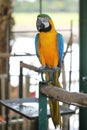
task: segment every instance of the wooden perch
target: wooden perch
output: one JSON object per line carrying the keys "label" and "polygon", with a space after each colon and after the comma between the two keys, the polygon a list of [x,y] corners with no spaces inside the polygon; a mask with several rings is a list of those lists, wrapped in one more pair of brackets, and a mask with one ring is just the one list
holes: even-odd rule
{"label": "wooden perch", "polygon": [[20,62],[20,67],[22,67],[35,71],[39,70],[37,69],[39,68],[32,65],[27,64],[22,62]]}
{"label": "wooden perch", "polygon": [[59,88],[55,86],[46,86],[48,85],[44,86],[46,85],[43,86],[42,84],[41,88],[40,88],[42,93],[49,97],[55,98],[54,99],[65,103],[74,105],[78,106],[82,106],[83,108],[83,106],[87,107],[87,94],[80,93],[74,92],[70,92],[65,90],[61,88]]}
{"label": "wooden perch", "polygon": [[[74,105],[79,106],[85,107],[83,106],[87,107],[87,94],[74,92],[70,92],[65,90],[61,88],[59,88],[55,86],[51,86],[50,84],[50,87],[47,83],[43,82],[42,82],[40,86],[40,91],[47,96],[54,99],[65,103]],[[38,72],[46,72],[50,70],[48,69],[43,69],[43,70],[39,68],[32,65],[29,65],[25,63],[21,62],[20,63],[20,67],[22,67]],[[52,69],[49,71],[54,71]]]}
{"label": "wooden perch", "polygon": [[20,63],[20,67],[22,67],[35,71],[40,73],[51,72],[59,71],[60,69],[58,66],[55,71],[55,69],[50,69],[46,67],[47,68],[38,67],[28,64],[21,62]]}

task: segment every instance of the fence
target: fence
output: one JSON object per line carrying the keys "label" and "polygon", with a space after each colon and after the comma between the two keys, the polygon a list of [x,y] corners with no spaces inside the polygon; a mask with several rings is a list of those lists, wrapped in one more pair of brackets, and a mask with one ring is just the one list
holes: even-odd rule
{"label": "fence", "polygon": [[[23,127],[23,123],[24,121],[22,117],[20,120],[20,116],[18,114],[14,113],[13,115],[15,115],[15,119],[13,120],[11,116],[12,116],[12,112],[11,111],[9,116],[10,118],[9,125],[10,123],[9,128],[10,129],[14,128],[14,130],[16,126],[16,129],[18,130],[20,126],[21,129],[25,128]],[[1,77],[0,75],[2,84],[1,86],[2,86],[1,90],[2,88],[1,99],[5,99],[5,94],[3,94],[7,91],[5,91],[5,87],[3,87],[4,85],[5,79],[5,75],[1,75]],[[13,57],[20,56],[27,56],[25,55],[18,55],[4,54],[0,54],[0,57],[4,57],[3,58],[7,57],[7,58],[12,57],[15,56]],[[69,32],[69,35],[72,31],[72,29],[68,29],[70,30],[62,30],[62,33],[63,31],[65,35],[66,31]],[[31,33],[33,33],[33,36],[35,36],[36,32],[37,31],[33,32],[28,32],[27,33],[27,37],[29,34],[31,37]],[[5,117],[5,110],[2,106],[2,109],[3,117]],[[5,122],[1,122],[2,127],[3,125],[2,130],[4,130],[4,126],[5,128],[4,124],[7,122],[3,121]],[[15,32],[17,35],[18,33],[22,34],[23,37],[23,33],[26,33],[26,32]],[[9,86],[9,96],[11,92],[11,89]],[[22,97],[22,95],[21,96],[20,93],[19,93],[19,98],[20,97]],[[73,70],[70,70],[70,77],[71,75],[71,71]],[[21,94],[24,94],[22,92],[20,89]],[[14,124],[18,124],[17,125],[14,127]],[[28,122],[28,120],[25,121]],[[21,125],[22,126],[19,125],[20,123]],[[24,126],[27,127],[27,126],[28,125]],[[10,96],[9,97],[10,99]]]}

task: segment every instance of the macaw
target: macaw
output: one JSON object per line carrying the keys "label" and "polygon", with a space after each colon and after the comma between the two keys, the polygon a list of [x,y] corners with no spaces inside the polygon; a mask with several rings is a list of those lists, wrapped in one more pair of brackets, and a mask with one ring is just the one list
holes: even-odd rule
{"label": "macaw", "polygon": [[[35,42],[35,48],[37,57],[38,57],[41,64],[43,68],[48,67],[48,68],[56,70],[57,67],[59,67],[61,71],[63,58],[64,50],[64,41],[63,37],[59,32],[58,34],[55,28],[52,20],[51,17],[46,14],[39,14],[37,17],[36,26],[39,33],[37,35],[36,33]],[[53,123],[55,127],[56,128],[59,124],[61,127],[61,117],[60,112],[59,101],[54,100],[49,98],[50,113]],[[58,80],[60,73],[60,71],[56,71],[52,74],[53,76],[53,78],[51,82],[50,81],[51,85],[54,85],[58,87],[62,87],[61,86],[59,82],[59,78]],[[48,73],[46,73],[46,79],[49,80],[50,78],[50,74]]]}

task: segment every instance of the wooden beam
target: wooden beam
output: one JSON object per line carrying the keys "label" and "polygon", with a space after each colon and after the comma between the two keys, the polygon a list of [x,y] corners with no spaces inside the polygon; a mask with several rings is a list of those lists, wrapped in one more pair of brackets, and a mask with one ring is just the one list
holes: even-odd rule
{"label": "wooden beam", "polygon": [[76,105],[76,106],[80,106],[85,107],[83,106],[87,107],[87,94],[75,92],[70,92],[65,90],[61,88],[56,87],[56,86],[42,85],[41,89],[40,89],[42,93],[49,97],[51,97],[55,99],[56,100],[69,104]]}

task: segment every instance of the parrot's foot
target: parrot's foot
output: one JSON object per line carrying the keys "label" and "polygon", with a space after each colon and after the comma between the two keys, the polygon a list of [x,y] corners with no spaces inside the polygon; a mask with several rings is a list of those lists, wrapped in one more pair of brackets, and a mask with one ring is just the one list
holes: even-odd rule
{"label": "parrot's foot", "polygon": [[42,73],[41,74],[42,81],[45,81],[44,76],[44,71],[46,68],[46,66],[41,66],[40,68],[39,66],[38,72]]}
{"label": "parrot's foot", "polygon": [[60,68],[58,67],[53,67],[53,71],[55,72],[56,71],[60,71]]}
{"label": "parrot's foot", "polygon": [[37,72],[41,73],[45,71],[46,66],[42,66],[38,68],[37,71]]}
{"label": "parrot's foot", "polygon": [[42,70],[46,68],[46,66],[42,66],[38,69]]}

